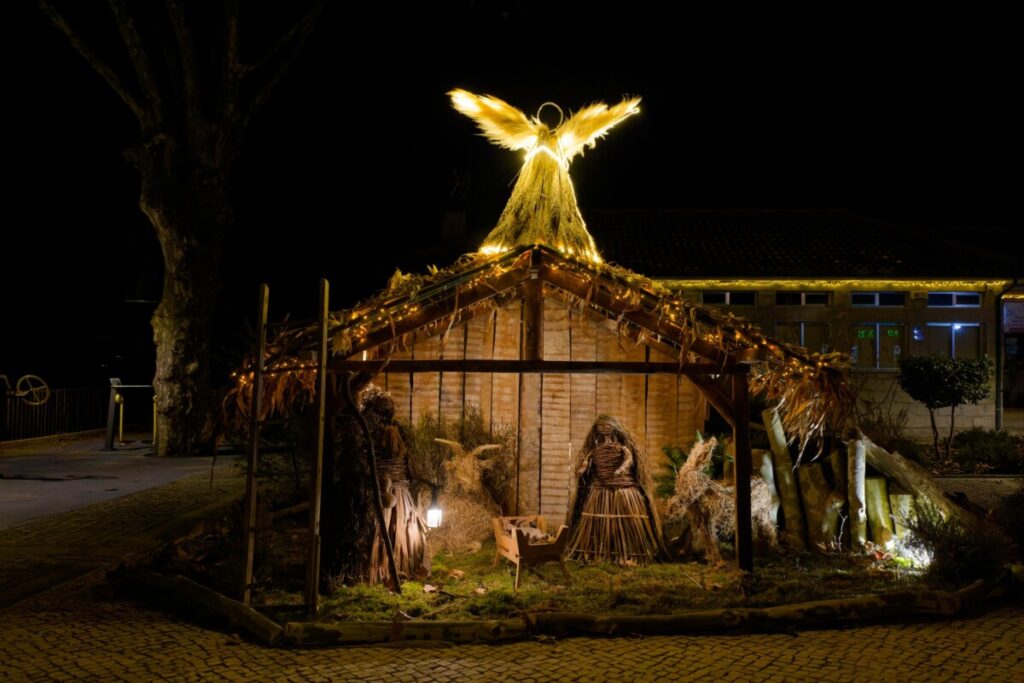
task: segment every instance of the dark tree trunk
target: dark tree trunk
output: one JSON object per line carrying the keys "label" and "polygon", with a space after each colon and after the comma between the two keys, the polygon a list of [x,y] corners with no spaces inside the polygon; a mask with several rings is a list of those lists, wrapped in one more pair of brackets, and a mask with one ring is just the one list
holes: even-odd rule
{"label": "dark tree trunk", "polygon": [[141,180],[140,207],[155,227],[164,258],[164,282],[162,298],[151,320],[157,353],[154,386],[156,402],[159,455],[194,455],[207,452],[211,444],[204,439],[204,423],[209,412],[209,357],[219,284],[219,271],[224,236],[233,219],[227,198],[227,169],[217,168],[216,159],[203,159],[184,152],[170,139],[148,146],[139,161]]}
{"label": "dark tree trunk", "polygon": [[937,426],[934,409],[929,407],[928,409],[929,413],[933,438],[933,444],[936,457],[941,457],[940,442],[939,432]]}

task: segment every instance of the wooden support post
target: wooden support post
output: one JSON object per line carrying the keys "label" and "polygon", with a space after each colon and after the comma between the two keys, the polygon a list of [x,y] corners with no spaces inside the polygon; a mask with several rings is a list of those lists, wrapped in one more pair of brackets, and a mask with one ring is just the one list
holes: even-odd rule
{"label": "wooden support post", "polygon": [[321,540],[320,535],[320,527],[324,450],[326,387],[328,339],[329,285],[328,280],[321,278],[320,283],[319,320],[319,339],[317,361],[316,405],[309,513],[309,542],[305,594],[307,613],[315,616],[318,611]]}
{"label": "wooden support post", "polygon": [[528,280],[525,287],[525,297],[523,309],[523,343],[521,359],[531,361],[541,360],[543,356],[543,282],[539,277],[539,267],[541,252],[534,250],[531,254],[531,261]]}
{"label": "wooden support post", "polygon": [[269,289],[268,285],[262,284],[259,291],[257,329],[258,340],[253,375],[253,384],[250,420],[250,446],[248,454],[244,505],[242,574],[241,581],[241,595],[243,604],[247,605],[251,604],[255,547],[257,487],[256,478],[260,436],[260,419],[263,397],[263,377],[265,369],[265,355]]}
{"label": "wooden support post", "polygon": [[753,553],[750,486],[752,471],[752,456],[750,446],[749,411],[748,378],[745,374],[737,374],[732,376],[732,387],[734,411],[733,439],[735,447],[735,497],[736,519],[735,541],[737,562],[740,569],[746,571],[753,571]]}

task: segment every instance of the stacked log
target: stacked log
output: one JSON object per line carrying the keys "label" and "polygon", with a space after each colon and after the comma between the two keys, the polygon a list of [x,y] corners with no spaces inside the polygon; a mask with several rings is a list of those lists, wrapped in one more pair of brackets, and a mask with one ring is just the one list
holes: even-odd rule
{"label": "stacked log", "polygon": [[794,474],[794,466],[780,418],[774,410],[765,410],[762,415],[767,431],[772,453],[773,469],[780,499],[784,526],[779,535],[782,541],[793,548],[802,549],[806,548],[806,529],[799,491]]}

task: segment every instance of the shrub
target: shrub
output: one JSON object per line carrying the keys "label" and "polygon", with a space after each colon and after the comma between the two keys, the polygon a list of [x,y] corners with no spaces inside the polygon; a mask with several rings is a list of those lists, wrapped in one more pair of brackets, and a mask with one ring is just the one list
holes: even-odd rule
{"label": "shrub", "polygon": [[965,471],[977,473],[1024,473],[1024,437],[1013,435],[1004,431],[988,430],[978,427],[958,433],[953,440],[955,459]]}
{"label": "shrub", "polygon": [[949,433],[944,442],[947,460],[951,454],[951,442],[954,434],[956,406],[968,403],[975,404],[987,397],[991,391],[990,382],[994,367],[993,361],[988,356],[976,359],[932,356],[928,357],[908,357],[900,360],[900,370],[897,379],[902,389],[915,400],[925,404],[930,415],[935,451],[939,454],[939,433],[935,418],[935,410],[947,407],[951,408]]}
{"label": "shrub", "polygon": [[926,572],[930,576],[959,587],[979,579],[992,579],[1002,570],[1003,564],[1010,558],[1005,539],[999,531],[988,525],[979,523],[966,527],[953,520],[943,520],[939,512],[929,505],[917,505],[915,517],[907,522],[911,535],[907,542],[911,547],[925,552],[932,558]]}

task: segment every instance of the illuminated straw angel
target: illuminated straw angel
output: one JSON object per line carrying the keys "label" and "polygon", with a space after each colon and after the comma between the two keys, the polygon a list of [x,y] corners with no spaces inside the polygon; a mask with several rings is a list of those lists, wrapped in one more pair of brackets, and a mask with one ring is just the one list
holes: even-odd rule
{"label": "illuminated straw angel", "polygon": [[[449,93],[454,108],[475,121],[489,140],[507,149],[526,151],[526,158],[510,198],[496,226],[487,237],[480,250],[485,253],[498,253],[517,245],[541,243],[555,247],[565,253],[578,255],[596,261],[600,260],[593,239],[588,232],[577,205],[575,193],[568,171],[572,159],[591,147],[616,124],[639,111],[639,98],[631,98],[611,107],[601,102],[587,106],[553,128],[542,122],[538,114],[530,119],[520,110],[497,98],[456,89]],[[556,107],[561,117],[561,110],[550,102],[545,105]]]}

